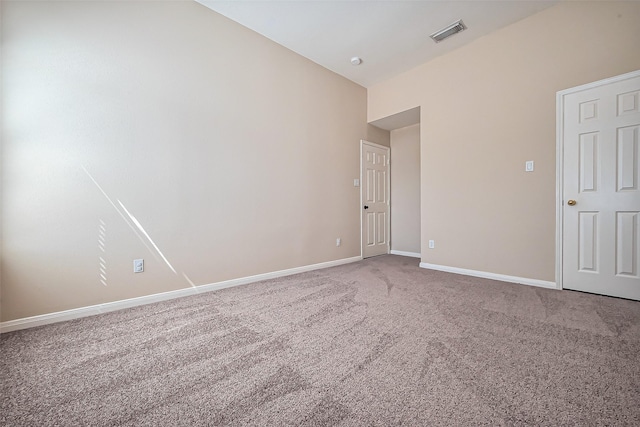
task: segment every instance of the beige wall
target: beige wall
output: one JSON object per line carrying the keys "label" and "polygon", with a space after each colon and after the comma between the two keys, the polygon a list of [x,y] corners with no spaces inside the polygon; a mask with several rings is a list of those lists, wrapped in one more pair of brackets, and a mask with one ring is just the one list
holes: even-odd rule
{"label": "beige wall", "polygon": [[[388,133],[366,125],[366,90],[193,2],[2,2],[2,79],[4,112],[2,174],[2,321],[162,292],[359,255],[359,189],[352,186],[359,174],[359,140],[368,139],[388,144]],[[133,275],[132,259],[145,258],[145,273]],[[335,238],[342,237],[342,246],[335,247]]]}
{"label": "beige wall", "polygon": [[416,253],[420,253],[421,249],[420,236],[420,125],[418,124],[395,130],[390,132],[391,162],[391,250]]}
{"label": "beige wall", "polygon": [[[368,118],[372,121],[421,105],[421,197],[422,262],[550,281],[555,281],[555,94],[559,90],[640,69],[640,2],[565,2],[482,38],[464,47],[369,89]],[[535,173],[524,173],[525,160],[535,160]],[[436,240],[436,249],[427,249],[428,239]]]}
{"label": "beige wall", "polygon": [[385,146],[390,147],[390,131],[385,130],[377,127],[373,125],[369,124],[367,127],[367,135],[366,140],[370,142],[374,142],[380,145],[384,145]]}

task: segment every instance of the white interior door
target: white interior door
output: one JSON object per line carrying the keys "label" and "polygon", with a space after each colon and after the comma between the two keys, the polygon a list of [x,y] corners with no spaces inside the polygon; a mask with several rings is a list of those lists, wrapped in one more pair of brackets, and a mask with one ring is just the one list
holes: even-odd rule
{"label": "white interior door", "polygon": [[361,180],[362,224],[362,253],[364,258],[389,253],[389,233],[390,223],[389,219],[390,179],[389,148],[368,142],[361,141]]}
{"label": "white interior door", "polygon": [[640,277],[638,269],[640,262],[640,191],[639,187],[640,165],[639,135],[640,131],[640,72],[637,72],[559,93],[560,108],[564,111],[562,121],[563,164],[562,213],[562,284],[564,288],[640,300]]}

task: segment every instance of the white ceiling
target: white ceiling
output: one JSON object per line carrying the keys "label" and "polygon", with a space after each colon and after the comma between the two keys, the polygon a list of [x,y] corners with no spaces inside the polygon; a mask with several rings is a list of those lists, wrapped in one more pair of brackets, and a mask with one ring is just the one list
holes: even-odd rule
{"label": "white ceiling", "polygon": [[[300,0],[296,1],[250,0],[221,1],[216,0],[195,0],[200,3],[323,66],[363,86],[367,87],[401,73],[470,42],[480,37],[558,3],[558,0],[493,0],[441,1],[427,0],[397,0],[393,1],[355,0]],[[469,29],[437,44],[432,41],[429,35],[452,23],[461,18]],[[362,57],[363,63],[358,66],[351,65],[350,58],[354,56]]]}

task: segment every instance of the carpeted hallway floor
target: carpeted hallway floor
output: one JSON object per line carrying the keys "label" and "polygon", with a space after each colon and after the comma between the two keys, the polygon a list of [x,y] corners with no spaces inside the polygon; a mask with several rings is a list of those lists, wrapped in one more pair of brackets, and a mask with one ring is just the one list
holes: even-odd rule
{"label": "carpeted hallway floor", "polygon": [[556,291],[420,269],[416,259],[387,255],[355,263],[33,329],[0,335],[0,424],[10,426],[189,426],[240,425],[380,426],[403,425],[640,425],[640,303],[567,291]]}

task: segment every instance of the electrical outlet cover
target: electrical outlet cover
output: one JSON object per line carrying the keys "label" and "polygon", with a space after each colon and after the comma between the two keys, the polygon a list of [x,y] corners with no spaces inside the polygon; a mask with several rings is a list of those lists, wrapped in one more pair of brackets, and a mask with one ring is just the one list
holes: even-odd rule
{"label": "electrical outlet cover", "polygon": [[534,161],[526,161],[525,164],[525,170],[526,172],[530,172],[534,171]]}

